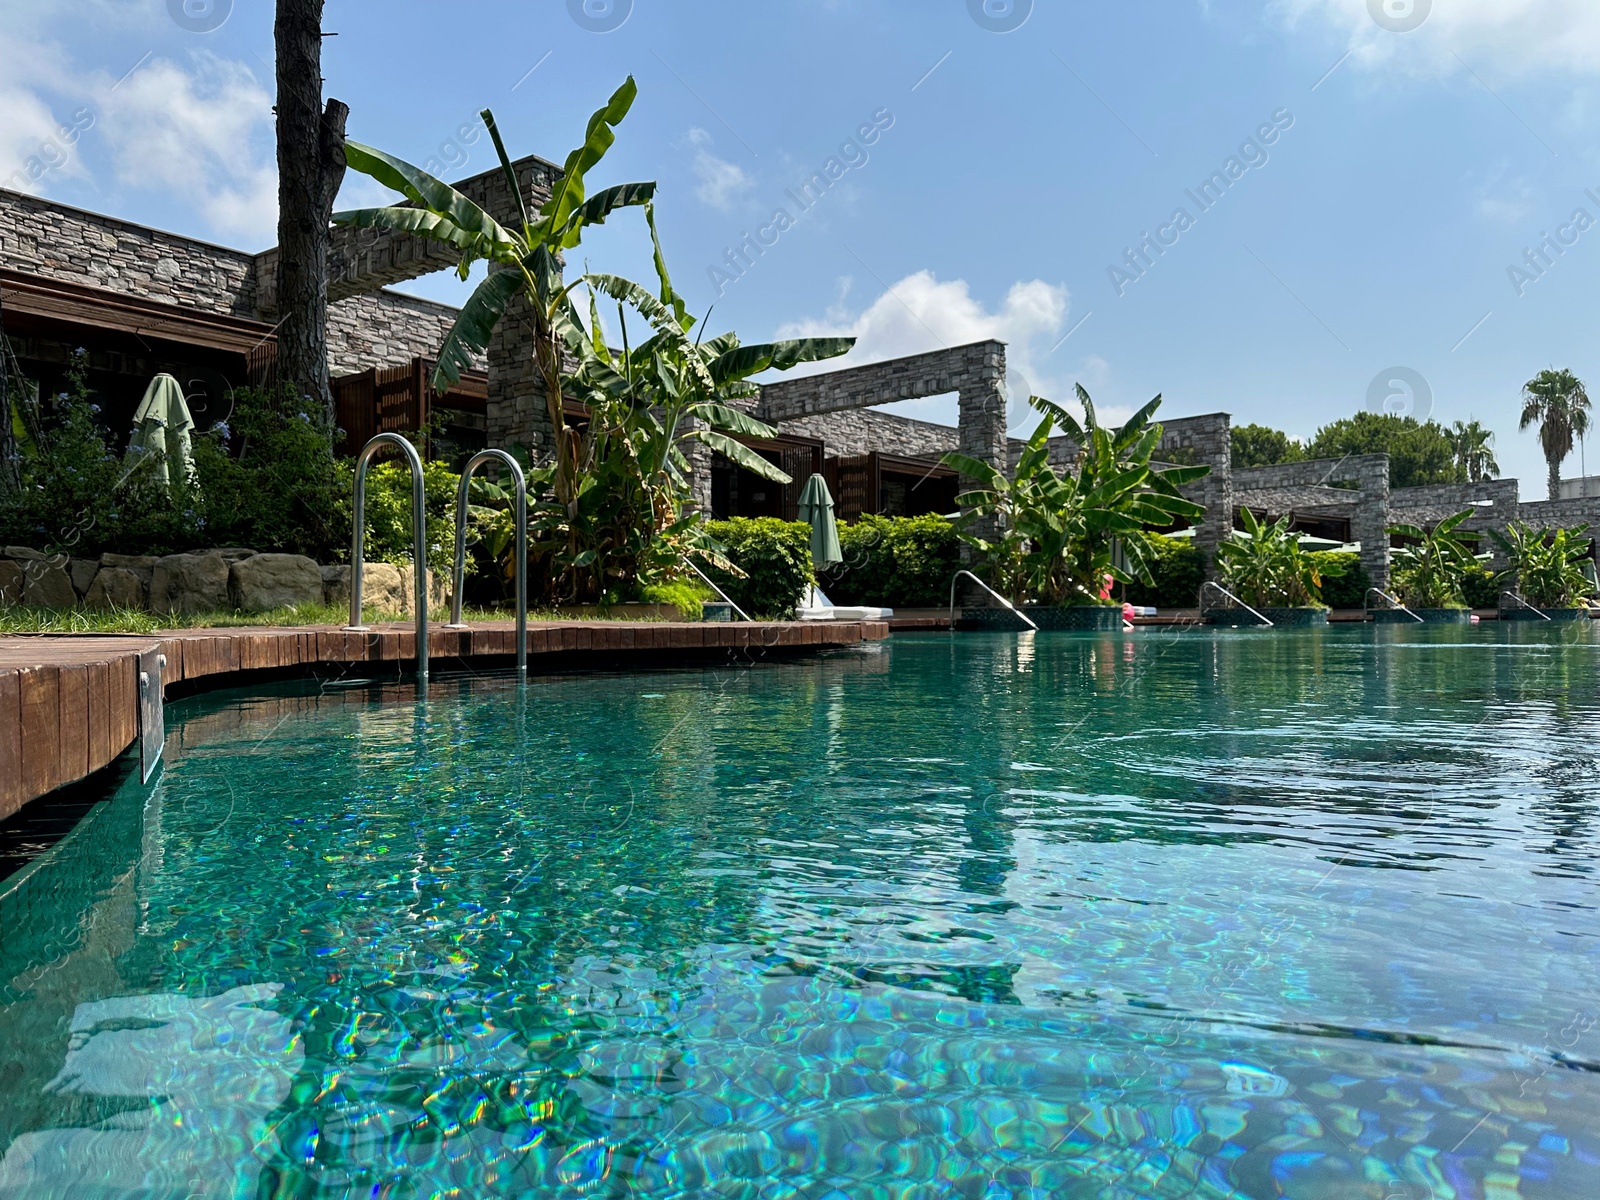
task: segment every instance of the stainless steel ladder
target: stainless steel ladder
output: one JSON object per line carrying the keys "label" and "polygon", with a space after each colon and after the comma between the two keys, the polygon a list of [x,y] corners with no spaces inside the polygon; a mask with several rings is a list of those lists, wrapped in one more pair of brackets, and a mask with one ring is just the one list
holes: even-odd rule
{"label": "stainless steel ladder", "polygon": [[457,496],[455,549],[451,619],[445,629],[460,630],[469,628],[462,620],[466,546],[465,540],[471,478],[478,467],[494,462],[504,465],[512,475],[514,486],[516,625],[516,656],[519,678],[525,679],[527,668],[527,620],[528,598],[527,575],[528,533],[527,489],[524,472],[513,456],[502,450],[490,449],[478,453],[468,460],[462,472]]}
{"label": "stainless steel ladder", "polygon": [[426,698],[428,681],[428,619],[426,514],[423,464],[417,451],[410,441],[395,432],[379,433],[364,446],[357,458],[355,469],[350,591],[350,622],[344,629],[349,632],[365,632],[370,628],[362,623],[365,490],[367,472],[372,459],[384,444],[396,446],[406,459],[412,477],[412,522],[415,595],[416,684],[419,697]]}

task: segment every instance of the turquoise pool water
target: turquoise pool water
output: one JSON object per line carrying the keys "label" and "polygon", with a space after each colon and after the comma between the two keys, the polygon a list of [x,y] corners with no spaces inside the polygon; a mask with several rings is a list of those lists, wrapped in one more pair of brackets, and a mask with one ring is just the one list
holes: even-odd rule
{"label": "turquoise pool water", "polygon": [[1292,1197],[1296,1200],[1600,1197],[1599,645],[1589,624],[1564,630],[1526,627],[898,637],[889,645],[784,665],[558,678],[438,680],[425,710],[397,688],[300,685],[192,700],[169,709],[168,768],[153,791],[127,786],[26,874],[0,886],[0,1197],[201,1196]]}

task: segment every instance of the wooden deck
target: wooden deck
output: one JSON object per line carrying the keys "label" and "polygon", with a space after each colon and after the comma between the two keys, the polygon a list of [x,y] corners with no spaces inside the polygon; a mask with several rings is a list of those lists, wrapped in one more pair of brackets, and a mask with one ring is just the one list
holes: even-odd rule
{"label": "wooden deck", "polygon": [[[166,655],[164,688],[244,684],[262,672],[309,672],[341,666],[380,665],[398,675],[415,660],[416,639],[410,625],[383,625],[362,633],[348,633],[336,627],[206,629],[143,635],[32,635],[0,637],[0,821],[30,801],[106,767],[138,739],[138,655],[154,649]],[[805,651],[885,639],[890,631],[885,623],[631,623],[590,621],[531,623],[527,632],[530,670],[560,662],[641,657]],[[515,659],[515,629],[510,621],[477,625],[464,632],[433,627],[428,638],[431,670]]]}

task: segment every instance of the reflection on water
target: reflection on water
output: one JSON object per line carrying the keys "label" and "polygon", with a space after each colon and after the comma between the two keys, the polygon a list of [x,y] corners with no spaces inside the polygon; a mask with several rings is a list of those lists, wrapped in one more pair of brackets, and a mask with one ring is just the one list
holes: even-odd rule
{"label": "reflection on water", "polygon": [[1587,626],[1571,631],[1348,630],[1094,637],[916,636],[871,653],[751,671],[538,680],[525,695],[503,683],[443,684],[424,713],[397,690],[211,699],[172,712],[168,776],[150,796],[129,788],[0,899],[0,1196],[490,1196],[494,1195],[1451,1198],[1600,1196],[1600,918],[1595,914],[1597,647]]}
{"label": "reflection on water", "polygon": [[253,1194],[262,1155],[271,1151],[267,1116],[287,1098],[305,1057],[287,1019],[267,1006],[281,991],[281,984],[239,987],[210,999],[161,994],[120,997],[78,1005],[71,1018],[64,1065],[44,1087],[45,1093],[78,1099],[107,1115],[90,1127],[64,1127],[20,1134],[0,1162],[0,1197],[122,1195],[225,1196]]}

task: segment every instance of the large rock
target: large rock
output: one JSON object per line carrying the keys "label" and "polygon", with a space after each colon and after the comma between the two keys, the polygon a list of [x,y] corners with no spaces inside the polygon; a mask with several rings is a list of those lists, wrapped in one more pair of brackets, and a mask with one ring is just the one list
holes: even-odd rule
{"label": "large rock", "polygon": [[17,560],[34,561],[41,561],[47,558],[45,554],[29,548],[20,546],[6,546],[3,552],[6,558]]}
{"label": "large rock", "polygon": [[145,587],[137,574],[127,569],[116,567],[102,567],[95,576],[85,596],[84,603],[86,607],[96,609],[142,610],[146,603]]}
{"label": "large rock", "polygon": [[236,547],[224,547],[222,548],[210,548],[194,552],[204,554],[220,554],[229,564],[254,556],[258,553],[253,549]]}
{"label": "large rock", "polygon": [[30,607],[57,609],[70,609],[77,606],[78,596],[67,569],[67,559],[63,557],[57,559],[28,561],[22,564],[24,579],[24,603]]}
{"label": "large rock", "polygon": [[324,589],[321,567],[308,557],[285,554],[259,554],[233,562],[229,569],[229,598],[236,609],[247,612],[264,612],[276,609],[323,603]]}
{"label": "large rock", "polygon": [[68,565],[68,570],[74,587],[80,597],[86,595],[99,568],[99,564],[96,560],[76,559],[71,559]]}
{"label": "large rock", "polygon": [[[412,616],[415,573],[412,567],[370,562],[363,566],[363,608],[376,611],[381,617]],[[350,568],[346,566],[323,566],[321,570],[325,603],[346,606],[350,599]],[[431,606],[441,606],[448,602],[446,579],[430,571],[428,579]]]}
{"label": "large rock", "polygon": [[24,590],[24,576],[22,564],[8,560],[0,559],[0,604],[15,605],[22,603]]}
{"label": "large rock", "polygon": [[225,609],[228,605],[229,565],[220,554],[181,554],[160,558],[154,566],[150,590],[150,608],[157,613],[196,614]]}
{"label": "large rock", "polygon": [[[365,563],[363,567],[363,608],[376,608],[380,614],[391,616],[409,611],[406,581],[402,568],[386,563]],[[344,602],[349,603],[349,583],[346,579]]]}
{"label": "large rock", "polygon": [[108,552],[101,555],[100,562],[101,568],[110,567],[131,571],[140,579],[144,590],[147,595],[153,578],[154,567],[159,560],[156,556],[127,555]]}

